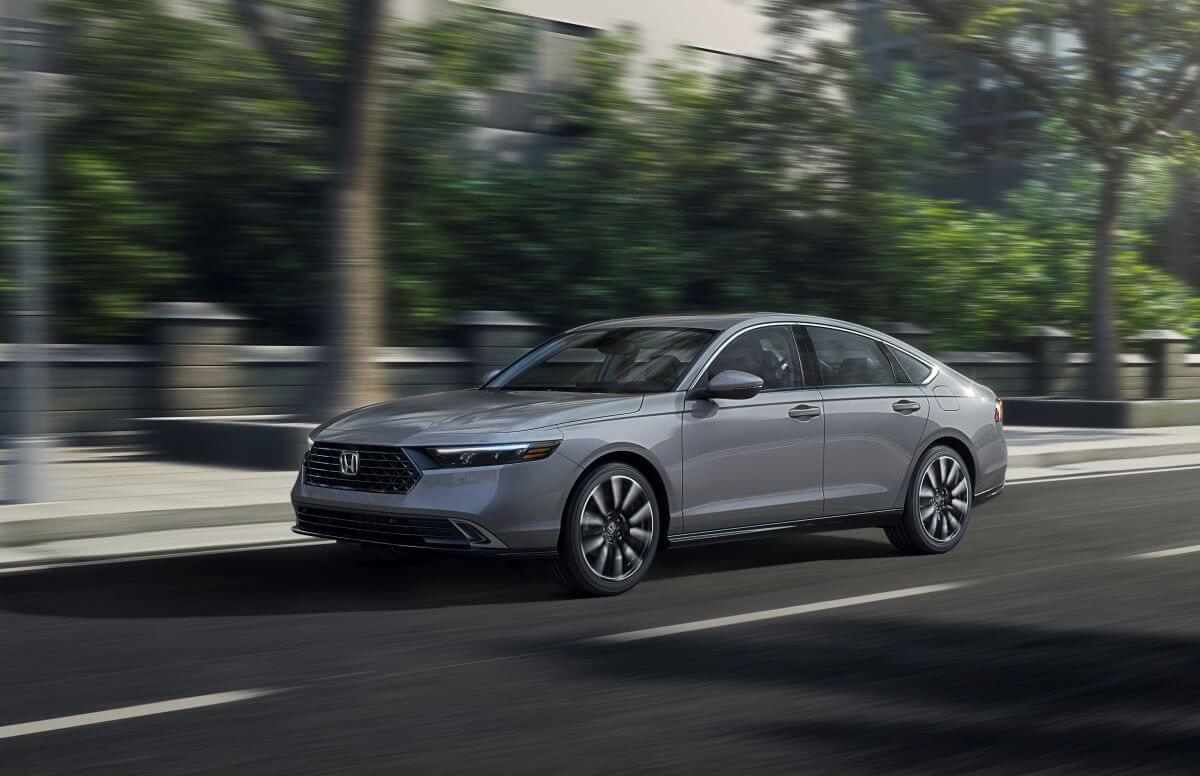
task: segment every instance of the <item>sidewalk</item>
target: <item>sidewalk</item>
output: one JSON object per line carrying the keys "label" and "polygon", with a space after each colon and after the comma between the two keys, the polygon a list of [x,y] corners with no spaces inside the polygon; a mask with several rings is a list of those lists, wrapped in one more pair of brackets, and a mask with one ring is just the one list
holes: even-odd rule
{"label": "sidewalk", "polygon": [[[0,505],[0,567],[67,559],[82,559],[185,550],[311,541],[290,532],[292,514],[288,498],[296,471],[258,471],[158,461],[137,450],[111,448],[62,448],[54,450],[51,477],[57,500],[34,504]],[[1093,472],[1160,468],[1200,463],[1200,426],[1124,430],[1027,427],[1006,428],[1010,454],[1008,482]]]}
{"label": "sidewalk", "polygon": [[141,451],[112,448],[59,448],[52,451],[50,480],[54,500],[35,504],[0,505],[0,545],[25,544],[42,540],[114,535],[150,530],[276,521],[289,517],[288,498],[296,471],[256,471],[153,460]]}
{"label": "sidewalk", "polygon": [[1186,426],[1130,429],[1104,429],[1013,426],[1005,429],[1009,450],[1009,471],[1030,467],[1045,467],[1094,461],[1163,456],[1200,453],[1200,426]]}

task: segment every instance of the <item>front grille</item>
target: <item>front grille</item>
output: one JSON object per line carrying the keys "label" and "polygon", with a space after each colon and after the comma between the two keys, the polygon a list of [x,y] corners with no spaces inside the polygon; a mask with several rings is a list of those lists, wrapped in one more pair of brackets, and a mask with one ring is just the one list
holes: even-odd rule
{"label": "front grille", "polygon": [[[415,486],[422,476],[420,471],[402,449],[376,446],[341,445],[326,443],[316,443],[307,453],[304,463],[304,481],[306,485],[390,494],[406,494]],[[355,452],[359,455],[358,472],[352,475],[342,473],[340,462],[342,453],[347,451]]]}
{"label": "front grille", "polygon": [[468,547],[469,543],[463,535],[447,518],[414,517],[296,505],[295,510],[298,529],[333,538],[404,545],[447,547]]}

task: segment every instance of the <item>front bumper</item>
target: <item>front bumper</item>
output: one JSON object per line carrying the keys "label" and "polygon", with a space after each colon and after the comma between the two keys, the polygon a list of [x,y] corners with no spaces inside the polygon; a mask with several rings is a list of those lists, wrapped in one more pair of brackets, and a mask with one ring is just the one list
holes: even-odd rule
{"label": "front bumper", "polygon": [[407,494],[383,494],[305,484],[302,470],[290,495],[298,520],[293,530],[306,535],[391,546],[504,555],[554,555],[566,500],[580,468],[563,455],[553,454],[545,460],[475,468],[425,468],[417,484]]}
{"label": "front bumper", "polygon": [[298,523],[292,529],[295,533],[311,537],[363,544],[367,544],[454,554],[463,554],[507,558],[548,558],[558,556],[557,548],[530,549],[481,546],[464,542],[456,544],[446,543],[437,545],[396,540],[380,540],[376,538],[353,538],[338,530],[326,531],[303,528]]}

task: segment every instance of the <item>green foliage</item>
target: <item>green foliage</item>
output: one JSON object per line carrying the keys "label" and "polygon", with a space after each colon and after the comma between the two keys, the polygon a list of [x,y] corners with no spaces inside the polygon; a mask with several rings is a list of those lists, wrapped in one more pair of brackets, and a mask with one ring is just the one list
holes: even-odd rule
{"label": "green foliage", "polygon": [[318,265],[321,156],[313,151],[314,135],[303,112],[233,25],[222,16],[181,14],[158,0],[126,0],[116,5],[98,0],[62,0],[53,8],[56,20],[71,32],[61,64],[67,76],[63,89],[55,95],[49,142],[49,238],[60,336],[81,340],[127,338],[141,333],[138,317],[151,303],[172,298],[214,299],[263,317],[271,327],[279,326],[291,310],[314,298],[312,267]]}
{"label": "green foliage", "polygon": [[[1031,209],[998,213],[966,209],[960,205],[914,196],[883,196],[877,211],[882,217],[876,227],[890,238],[890,270],[883,273],[882,285],[896,309],[933,330],[941,347],[949,349],[988,349],[1022,340],[1031,324],[1055,325],[1085,337],[1088,330],[1088,269],[1092,245],[1088,222],[1062,220]],[[1193,289],[1162,271],[1145,264],[1134,250],[1123,250],[1115,257],[1114,282],[1120,310],[1118,330],[1128,338],[1147,328],[1172,328],[1193,337],[1200,329],[1200,302]]]}
{"label": "green foliage", "polygon": [[[901,68],[887,84],[868,80],[843,50],[793,47],[806,28],[781,31],[781,51],[768,62],[745,61],[714,69],[693,51],[653,65],[642,80],[630,70],[639,42],[629,30],[591,39],[570,88],[538,102],[541,124],[559,130],[525,146],[515,161],[499,150],[479,153],[478,97],[527,60],[531,32],[523,17],[467,7],[425,25],[396,25],[392,47],[384,197],[388,340],[399,343],[425,343],[462,309],[512,308],[559,326],[610,316],[659,312],[776,309],[822,313],[871,322],[912,318],[938,333],[945,348],[1010,346],[1032,324],[1056,324],[1084,337],[1088,327],[1086,283],[1095,213],[1096,165],[1062,121],[1047,125],[1027,182],[997,212],[941,201],[920,193],[935,168],[953,172],[944,119],[954,95]],[[323,216],[331,153],[318,120],[256,48],[225,3],[183,15],[165,0],[57,0],[56,15],[72,32],[52,122],[49,219],[55,299],[63,338],[119,340],[145,331],[138,318],[154,302],[175,297],[227,303],[260,322],[255,340],[313,341],[321,326],[320,302],[326,294]],[[1114,268],[1122,333],[1165,327],[1195,333],[1200,316],[1194,292],[1141,260],[1154,253],[1174,160],[1146,153],[1133,165],[1123,244]],[[288,33],[322,75],[336,76],[343,31],[341,3],[290,0]]]}

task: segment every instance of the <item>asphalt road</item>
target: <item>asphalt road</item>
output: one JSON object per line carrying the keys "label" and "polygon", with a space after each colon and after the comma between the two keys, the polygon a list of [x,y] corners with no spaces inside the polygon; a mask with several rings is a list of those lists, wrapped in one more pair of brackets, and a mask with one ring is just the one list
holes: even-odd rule
{"label": "asphalt road", "polygon": [[[412,567],[376,564],[345,548],[329,545],[119,563],[0,576],[0,771],[6,774],[359,773],[889,773],[1200,773],[1200,552],[1130,558],[1163,549],[1200,547],[1200,469],[1014,486],[999,499],[978,508],[964,543],[947,557],[905,557],[894,552],[878,530],[797,536],[668,552],[637,590],[615,599],[586,600],[566,598],[538,564],[441,558]],[[762,618],[625,641],[610,638],[631,631],[751,614]]]}

